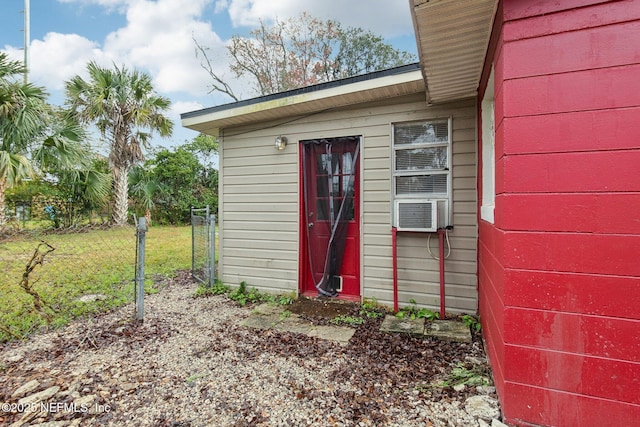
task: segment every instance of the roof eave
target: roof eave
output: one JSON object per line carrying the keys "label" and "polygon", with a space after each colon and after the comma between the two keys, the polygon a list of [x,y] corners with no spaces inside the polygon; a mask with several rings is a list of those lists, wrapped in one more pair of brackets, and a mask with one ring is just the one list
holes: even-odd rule
{"label": "roof eave", "polygon": [[478,86],[485,60],[498,0],[409,0],[422,72],[426,87],[427,99],[428,103],[439,103],[477,96]]}
{"label": "roof eave", "polygon": [[207,134],[218,135],[220,130],[227,127],[236,126],[313,114],[331,109],[367,102],[371,102],[391,97],[424,92],[424,81],[418,65],[414,64],[397,69],[384,71],[290,91],[181,114],[182,126]]}

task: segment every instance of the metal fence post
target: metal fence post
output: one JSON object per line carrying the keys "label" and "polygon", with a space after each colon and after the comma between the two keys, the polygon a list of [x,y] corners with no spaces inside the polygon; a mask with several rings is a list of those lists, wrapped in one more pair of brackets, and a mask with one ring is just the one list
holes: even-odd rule
{"label": "metal fence post", "polygon": [[215,271],[215,234],[215,224],[216,222],[215,215],[210,215],[209,220],[210,233],[209,251],[209,277],[208,281],[210,287],[215,283],[216,278]]}
{"label": "metal fence post", "polygon": [[191,272],[192,278],[196,279],[195,272],[195,232],[194,213],[194,209],[193,205],[190,209],[190,219],[192,227],[191,238],[192,236],[192,261]]}
{"label": "metal fence post", "polygon": [[138,253],[136,272],[136,319],[139,321],[143,321],[144,315],[144,289],[145,275],[144,271],[145,259],[145,237],[147,229],[146,224],[146,219],[143,217],[139,218],[136,234],[137,238],[137,255]]}

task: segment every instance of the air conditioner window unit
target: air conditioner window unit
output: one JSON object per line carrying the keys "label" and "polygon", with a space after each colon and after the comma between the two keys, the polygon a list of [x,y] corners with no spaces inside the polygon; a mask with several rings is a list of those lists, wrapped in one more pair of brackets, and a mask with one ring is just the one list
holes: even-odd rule
{"label": "air conditioner window unit", "polygon": [[439,217],[438,200],[430,199],[395,199],[394,224],[398,231],[432,232],[436,232],[439,227]]}

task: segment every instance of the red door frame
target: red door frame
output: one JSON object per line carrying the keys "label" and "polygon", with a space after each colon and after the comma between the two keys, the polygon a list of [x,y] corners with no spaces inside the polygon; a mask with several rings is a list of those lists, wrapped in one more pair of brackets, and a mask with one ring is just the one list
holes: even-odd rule
{"label": "red door frame", "polygon": [[[299,213],[298,217],[299,225],[299,248],[298,281],[298,289],[299,295],[310,297],[318,297],[318,291],[305,291],[305,285],[309,279],[310,271],[306,224],[304,216],[306,210],[305,202],[303,170],[303,152],[302,145],[299,140],[298,145],[299,168],[298,172],[299,184]],[[361,275],[361,205],[361,196],[362,148],[362,137],[360,137],[360,149],[355,187],[354,200],[354,218],[357,223],[357,232],[355,236],[356,242],[356,260],[357,276],[360,283],[358,291],[358,295],[348,295],[340,293],[336,298],[343,300],[356,301],[360,302],[362,297]]]}

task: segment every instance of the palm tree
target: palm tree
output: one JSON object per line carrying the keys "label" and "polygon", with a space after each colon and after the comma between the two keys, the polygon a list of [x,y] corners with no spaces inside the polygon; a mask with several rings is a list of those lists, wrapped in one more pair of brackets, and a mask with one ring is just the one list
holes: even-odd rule
{"label": "palm tree", "polygon": [[96,159],[91,159],[89,155],[86,162],[78,167],[54,169],[49,170],[49,174],[56,183],[58,197],[66,202],[64,211],[66,212],[64,225],[68,227],[78,224],[80,220],[92,215],[96,210],[106,206],[111,190],[111,174],[101,169]]}
{"label": "palm tree", "polygon": [[5,53],[0,53],[0,228],[6,223],[6,210],[5,195],[7,190],[26,178],[33,177],[38,170],[42,171],[52,166],[61,167],[78,164],[85,156],[80,143],[84,136],[83,130],[73,119],[54,109],[45,102],[47,95],[44,88],[28,83],[23,83],[21,78],[26,68],[18,61],[11,61]]}
{"label": "palm tree", "polygon": [[130,192],[137,205],[143,209],[147,225],[151,226],[151,211],[155,206],[156,201],[167,193],[166,186],[154,178],[148,170],[141,166],[135,166],[129,175]]}
{"label": "palm tree", "polygon": [[87,81],[76,75],[65,84],[67,103],[80,120],[95,124],[109,144],[109,166],[113,176],[114,190],[114,207],[112,220],[115,225],[122,225],[126,223],[128,207],[128,173],[133,166],[143,160],[142,147],[146,148],[152,133],[156,131],[163,137],[171,136],[173,124],[163,113],[169,109],[170,103],[169,99],[156,94],[152,86],[150,75],[135,70],[130,72],[123,66],[112,69],[102,68],[92,61],[87,66],[89,77]]}

